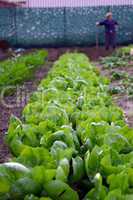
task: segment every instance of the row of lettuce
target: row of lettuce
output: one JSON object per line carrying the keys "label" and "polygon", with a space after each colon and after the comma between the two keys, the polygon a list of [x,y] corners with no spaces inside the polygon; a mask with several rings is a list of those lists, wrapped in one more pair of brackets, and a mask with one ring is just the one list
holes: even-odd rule
{"label": "row of lettuce", "polygon": [[111,69],[119,67],[132,67],[133,65],[133,45],[128,45],[130,46],[127,46],[119,48],[115,51],[110,56],[101,58],[101,64],[103,64],[105,68],[109,68]]}
{"label": "row of lettuce", "polygon": [[24,81],[27,80],[33,76],[33,72],[39,67],[43,65],[48,55],[47,51],[43,50],[39,50],[31,53],[28,53],[24,55],[13,57],[12,59],[8,59],[5,61],[1,61],[0,64],[0,92],[3,88],[8,87],[12,88],[16,86],[16,84],[20,84]]}
{"label": "row of lettuce", "polygon": [[13,157],[11,161],[0,165],[0,199],[3,200],[40,200],[80,200],[133,200],[133,129],[128,127],[125,122],[123,113],[121,109],[112,103],[112,99],[108,92],[109,82],[105,77],[100,76],[98,70],[89,61],[85,55],[76,53],[68,53],[60,57],[60,58],[54,65],[47,78],[42,81],[37,90],[32,96],[28,104],[23,111],[23,117],[22,121],[12,115],[6,140],[11,150]]}

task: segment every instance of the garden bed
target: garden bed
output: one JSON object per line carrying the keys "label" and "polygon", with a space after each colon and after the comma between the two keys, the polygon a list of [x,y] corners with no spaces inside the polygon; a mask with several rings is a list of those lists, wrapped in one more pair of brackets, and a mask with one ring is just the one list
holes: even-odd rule
{"label": "garden bed", "polygon": [[126,120],[130,127],[133,127],[133,57],[131,50],[133,47],[133,46],[128,46],[130,47],[125,47],[118,50],[114,53],[113,54],[112,56],[105,58],[102,59],[102,63],[97,63],[98,67],[100,67],[101,71],[101,73],[105,76],[109,77],[109,79],[111,79],[110,89],[113,96],[114,102],[120,106],[124,111]]}
{"label": "garden bed", "polygon": [[[128,96],[128,94],[126,93],[122,93],[118,91],[119,92],[118,93],[113,95],[114,102],[122,108],[125,114],[126,119],[128,124],[129,124],[130,127],[133,127],[133,98]],[[125,67],[120,69],[115,69],[115,71],[119,73],[120,72],[126,73],[130,75],[131,76],[133,76],[133,68],[129,67]],[[112,88],[118,88],[118,90],[119,90],[122,86],[121,80],[112,80],[110,86]],[[104,70],[106,69],[101,68],[101,73],[109,77],[110,79],[111,75],[109,70]]]}
{"label": "garden bed", "polygon": [[[47,49],[48,53],[48,63],[43,67],[38,69],[35,73],[35,75],[34,80],[26,81],[24,85],[25,85],[25,89],[29,91],[29,93],[31,93],[36,90],[37,86],[41,80],[41,79],[47,75],[47,73],[51,67],[53,62],[57,60],[59,57],[61,55],[66,52],[80,52],[84,53],[93,61],[97,61],[101,57],[109,56],[112,52],[113,51],[106,51],[103,46],[98,48],[94,47],[86,47],[84,48],[74,47],[72,48],[51,48]],[[9,119],[11,115],[12,114],[13,114],[18,117],[21,117],[21,113],[23,109],[27,102],[26,100],[21,106],[15,107],[10,109],[5,107],[4,108],[2,104],[0,104],[0,111],[1,115],[0,120],[1,127],[0,128],[1,135],[0,140],[0,162],[6,161],[9,157],[9,152],[8,148],[3,140],[4,133],[7,131]],[[13,103],[16,99],[15,98],[16,94],[12,95],[8,95],[6,98],[6,99],[9,103]],[[122,100],[122,98],[119,98],[120,101],[122,101],[122,106],[117,100],[117,102],[125,111],[125,107],[127,104],[126,99]],[[21,51],[23,52],[21,53],[26,55],[28,53],[34,52],[37,50],[35,49],[28,49],[30,50]],[[105,75],[109,75],[110,78],[109,70],[108,69],[104,69],[102,68],[101,72]],[[2,59],[8,57],[8,55],[4,53]],[[129,124],[132,125],[132,117],[130,117]],[[129,70],[132,70],[132,68],[129,68]]]}
{"label": "garden bed", "polygon": [[[9,120],[12,113],[14,115],[21,118],[21,113],[28,100],[27,98],[26,100],[19,105],[19,106],[11,108],[6,108],[1,102],[0,105],[0,114],[1,112],[0,123],[1,127],[0,128],[0,163],[6,161],[10,157],[8,148],[4,141],[4,133],[7,131]],[[25,90],[26,90],[31,94],[35,91],[38,85],[42,79],[43,78],[47,75],[48,72],[51,67],[52,64],[50,63],[46,63],[45,66],[40,68],[35,72],[34,79],[32,79],[29,81],[25,82],[23,86],[24,86]],[[6,98],[6,102],[10,103],[8,104],[16,103],[16,93],[12,95],[8,95]]]}
{"label": "garden bed", "polygon": [[[5,132],[7,131],[10,115],[13,114],[16,116],[21,117],[21,112],[26,103],[27,103],[28,99],[26,99],[18,105],[16,105],[16,99],[17,93],[16,89],[12,91],[9,91],[4,98],[4,103],[1,96],[0,99],[0,162],[3,162],[9,158],[9,151],[7,146],[4,141]],[[12,86],[16,85],[14,84],[19,84],[18,87],[22,93],[22,89],[30,94],[35,90],[36,90],[37,86],[42,78],[46,75],[48,71],[51,66],[51,64],[47,62],[45,65],[41,66],[44,61],[46,58],[43,54],[40,58],[40,62],[37,57],[36,61],[40,64],[40,66],[34,65],[32,69],[29,70],[29,73],[27,77],[25,73],[23,77],[23,78],[16,80],[17,82],[11,85],[10,84],[10,80],[9,78],[9,83],[7,78],[7,85]],[[27,58],[31,55],[34,60],[34,55],[37,50],[32,50],[24,52],[24,57]],[[19,77],[22,75],[20,74],[25,72],[18,67],[19,73]],[[6,58],[9,56],[4,53],[2,54],[4,55],[1,59]],[[5,65],[7,61],[2,61],[2,66],[7,66]],[[12,78],[17,78],[12,75]],[[10,75],[11,75],[12,72],[9,71]],[[3,78],[5,76],[4,72],[3,74]],[[3,104],[5,104],[6,102],[7,106]],[[9,68],[11,67],[9,64]],[[1,83],[2,84],[3,84],[2,80]],[[14,59],[15,59],[15,58],[11,58]],[[18,61],[18,58],[16,58],[17,59]],[[34,76],[34,80],[33,78]]]}
{"label": "garden bed", "polygon": [[[44,200],[66,200],[70,199],[77,200],[81,199],[86,200],[107,200],[116,199],[127,200],[132,199],[132,154],[133,150],[132,146],[133,142],[132,137],[132,133],[133,129],[126,124],[122,110],[113,103],[111,95],[109,93],[109,81],[106,77],[100,76],[99,71],[88,59],[85,55],[76,53],[68,53],[63,56],[56,62],[46,78],[41,81],[36,92],[32,95],[29,102],[23,110],[21,119],[12,116],[10,120],[8,132],[6,139],[12,153],[12,162],[6,163],[0,165],[1,175],[1,183],[4,187],[0,188],[1,194],[1,198],[7,199]],[[124,185],[120,184],[124,178]]]}
{"label": "garden bed", "polygon": [[[102,75],[111,78],[110,90],[108,92],[108,88],[109,80],[99,75],[99,70],[89,62],[87,57],[81,54],[67,54],[61,57],[54,65],[46,79],[43,79],[52,65],[52,62],[65,52],[79,51],[91,55],[91,59],[96,61],[100,55],[93,54],[88,48],[84,49],[80,48],[69,49],[61,48],[60,50],[50,49],[49,60],[45,67],[40,68],[35,74],[35,79],[24,83],[26,89],[31,93],[35,90],[28,104],[26,99],[19,108],[7,110],[0,107],[0,111],[3,115],[4,122],[2,132],[7,130],[9,118],[10,114],[15,114],[19,119],[12,116],[9,125],[8,135],[6,139],[13,155],[10,157],[8,149],[3,143],[3,137],[1,141],[1,152],[2,156],[1,162],[8,161],[8,158],[14,156],[12,161],[18,162],[23,165],[9,163],[0,166],[0,169],[4,175],[1,181],[4,186],[0,191],[7,191],[2,193],[0,197],[8,199],[8,195],[15,199],[36,200],[45,200],[58,199],[66,200],[71,199],[76,200],[80,199],[89,200],[97,199],[102,200],[110,200],[114,198],[118,199],[127,200],[132,199],[132,192],[130,188],[132,187],[132,133],[133,129],[127,126],[132,126],[132,94],[130,86],[132,82],[132,76],[133,72],[131,64],[123,67],[111,68],[106,67],[96,62],[97,66],[100,67]],[[12,95],[8,95],[6,100],[13,103],[15,99],[16,94]],[[8,179],[14,175],[14,169],[18,170],[11,183]],[[117,104],[124,109],[125,117],[122,110],[115,105]],[[120,185],[123,179],[125,180],[125,185]],[[41,96],[42,89],[45,93],[45,96]],[[123,87],[125,89],[118,89],[118,86]],[[113,96],[114,104],[109,93]]]}

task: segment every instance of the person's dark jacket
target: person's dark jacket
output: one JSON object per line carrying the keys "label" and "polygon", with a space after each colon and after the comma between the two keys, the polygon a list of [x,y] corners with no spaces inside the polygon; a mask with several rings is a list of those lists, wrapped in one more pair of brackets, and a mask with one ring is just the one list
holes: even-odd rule
{"label": "person's dark jacket", "polygon": [[116,25],[118,25],[117,21],[113,20],[114,19],[110,20],[106,19],[106,20],[100,22],[99,25],[101,26],[105,26],[105,32],[108,33],[115,33],[116,31]]}

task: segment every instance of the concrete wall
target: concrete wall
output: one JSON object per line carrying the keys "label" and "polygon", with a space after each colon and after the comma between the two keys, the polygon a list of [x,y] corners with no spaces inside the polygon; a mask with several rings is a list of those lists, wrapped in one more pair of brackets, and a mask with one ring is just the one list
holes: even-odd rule
{"label": "concrete wall", "polygon": [[102,44],[104,40],[104,28],[97,28],[95,25],[96,22],[104,18],[105,14],[110,8],[114,14],[114,18],[119,21],[118,39],[118,43],[122,44],[127,43],[133,42],[133,6],[127,6],[102,6],[98,7],[94,6],[93,7],[89,7],[65,8],[18,8],[14,9],[8,8],[0,8],[0,38],[4,39],[8,39],[13,45],[17,45],[29,47],[30,46],[42,46],[46,45],[49,46],[72,45],[95,45],[96,37],[96,33],[98,33],[100,43]]}

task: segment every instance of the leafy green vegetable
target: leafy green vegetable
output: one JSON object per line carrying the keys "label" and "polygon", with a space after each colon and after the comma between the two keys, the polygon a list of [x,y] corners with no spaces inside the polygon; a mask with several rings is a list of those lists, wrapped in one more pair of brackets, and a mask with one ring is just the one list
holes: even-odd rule
{"label": "leafy green vegetable", "polygon": [[16,84],[19,84],[33,76],[33,71],[40,66],[42,66],[48,55],[47,51],[43,50],[40,50],[36,52],[30,54],[24,55],[15,59],[11,59],[4,61],[0,62],[0,91],[1,91],[3,87],[12,87],[12,86],[16,87]]}
{"label": "leafy green vegetable", "polygon": [[[5,200],[15,199],[34,200],[79,200],[125,200],[132,199],[133,191],[133,129],[128,127],[125,121],[123,111],[113,103],[112,98],[109,92],[109,80],[100,76],[97,70],[89,61],[85,55],[76,53],[67,53],[59,58],[49,73],[46,79],[42,80],[37,91],[32,96],[28,104],[23,111],[22,121],[12,115],[9,126],[6,138],[6,140],[11,150],[13,157],[11,162],[0,165],[0,199]],[[32,61],[28,58],[26,62],[32,65]],[[127,56],[127,49],[124,55]]]}
{"label": "leafy green vegetable", "polygon": [[99,173],[95,175],[94,180],[95,188],[94,188],[89,192],[88,193],[84,199],[85,200],[101,200],[105,199],[107,192],[107,191],[106,187],[102,185],[102,178],[100,174]]}
{"label": "leafy green vegetable", "polygon": [[56,200],[56,199],[59,200],[70,200],[68,199],[78,200],[79,198],[77,192],[76,192],[70,188],[67,184],[61,181],[57,180],[49,182],[48,183],[44,185],[44,187],[49,196]]}
{"label": "leafy green vegetable", "polygon": [[61,160],[57,169],[56,174],[56,179],[59,180],[64,181],[62,182],[67,182],[68,177],[70,170],[70,166],[69,161],[65,158]]}
{"label": "leafy green vegetable", "polygon": [[107,57],[101,59],[101,63],[104,64],[105,67],[113,68],[118,67],[130,66],[130,62],[133,61],[133,57],[131,53],[132,48],[133,50],[133,45],[129,45],[128,47],[125,47],[117,49],[111,56]]}
{"label": "leafy green vegetable", "polygon": [[22,178],[21,178],[16,181],[11,187],[10,193],[11,193],[12,198],[18,200],[16,199],[20,200],[18,199],[23,199],[26,194],[32,194],[39,195],[39,193],[41,190],[41,188],[39,184],[30,178],[26,177]]}
{"label": "leafy green vegetable", "polygon": [[78,157],[72,158],[72,165],[73,171],[72,178],[72,182],[76,182],[83,178],[84,174],[85,174],[84,163],[81,157],[77,156]]}
{"label": "leafy green vegetable", "polygon": [[32,167],[36,166],[37,165],[45,165],[47,168],[52,167],[54,168],[56,166],[54,160],[52,156],[47,149],[41,148],[43,147],[38,147],[34,148],[27,146],[22,152],[19,157],[16,158],[17,162],[19,162],[27,166]]}

